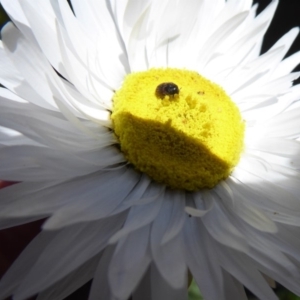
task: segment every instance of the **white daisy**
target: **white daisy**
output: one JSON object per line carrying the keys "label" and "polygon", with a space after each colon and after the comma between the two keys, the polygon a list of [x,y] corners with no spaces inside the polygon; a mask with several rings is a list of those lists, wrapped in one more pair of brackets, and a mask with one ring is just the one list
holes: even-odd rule
{"label": "white daisy", "polygon": [[66,0],[0,0],[13,22],[3,27],[0,48],[0,99],[0,179],[22,182],[0,190],[1,229],[48,217],[43,230],[27,247],[2,279],[0,286],[0,300],[12,294],[16,300],[25,299],[39,292],[38,300],[62,299],[93,278],[89,299],[125,299],[180,300],[187,299],[187,274],[191,273],[206,300],[245,299],[244,285],[260,299],[278,299],[262,275],[271,277],[295,293],[300,294],[299,279],[300,255],[300,198],[299,162],[300,110],[297,101],[300,97],[300,88],[292,83],[300,74],[291,72],[300,61],[300,53],[284,58],[300,29],[294,28],[285,35],[266,53],[259,55],[263,38],[279,2],[275,0],[258,16],[251,0],[195,0],[181,1],[153,0],[133,1],[71,0],[72,10]]}

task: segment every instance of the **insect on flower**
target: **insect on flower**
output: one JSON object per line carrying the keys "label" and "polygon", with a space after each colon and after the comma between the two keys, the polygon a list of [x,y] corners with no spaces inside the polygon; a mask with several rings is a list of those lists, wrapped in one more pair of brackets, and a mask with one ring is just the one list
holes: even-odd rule
{"label": "insect on flower", "polygon": [[179,89],[177,85],[171,82],[165,82],[167,83],[162,83],[159,85],[157,87],[155,92],[156,96],[162,99],[167,95],[175,97],[174,96],[175,94],[179,94]]}

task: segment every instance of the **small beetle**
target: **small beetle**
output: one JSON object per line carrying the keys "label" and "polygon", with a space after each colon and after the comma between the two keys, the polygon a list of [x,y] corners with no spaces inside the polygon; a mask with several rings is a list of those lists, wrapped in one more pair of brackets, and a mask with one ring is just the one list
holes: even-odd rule
{"label": "small beetle", "polygon": [[175,94],[179,94],[179,89],[177,85],[171,82],[165,82],[167,83],[162,83],[158,85],[155,92],[156,96],[162,99],[167,95],[175,97],[174,96]]}

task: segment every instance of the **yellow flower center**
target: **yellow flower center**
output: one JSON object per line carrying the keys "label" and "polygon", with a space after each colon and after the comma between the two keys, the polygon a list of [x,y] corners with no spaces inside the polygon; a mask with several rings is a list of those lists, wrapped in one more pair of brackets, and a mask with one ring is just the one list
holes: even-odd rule
{"label": "yellow flower center", "polygon": [[243,147],[245,125],[238,108],[222,88],[192,71],[169,68],[165,69],[153,69],[143,72],[132,73],[126,77],[122,86],[115,94],[113,101],[114,108],[111,116],[115,133],[121,145],[121,149],[127,160],[133,164],[136,169],[147,174],[154,180],[172,188],[192,191],[204,188],[212,188],[221,180],[228,177],[239,160]]}

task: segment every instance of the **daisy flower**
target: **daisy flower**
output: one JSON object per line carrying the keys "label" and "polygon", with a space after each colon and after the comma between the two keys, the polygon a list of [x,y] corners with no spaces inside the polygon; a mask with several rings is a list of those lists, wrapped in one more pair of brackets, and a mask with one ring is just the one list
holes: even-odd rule
{"label": "daisy flower", "polygon": [[26,248],[3,277],[0,284],[0,300],[13,294],[15,300],[23,300],[38,293],[38,300],[60,300],[93,278],[89,299],[142,300],[187,300],[188,273],[193,277],[206,300],[247,299],[243,285],[261,299],[278,299],[263,276],[271,277],[295,293],[300,295],[300,198],[299,161],[300,111],[298,103],[300,88],[292,83],[300,74],[291,72],[300,61],[300,53],[284,58],[300,29],[296,28],[289,31],[264,54],[260,55],[261,43],[279,2],[275,0],[259,15],[251,0],[126,0],[71,0],[70,4],[65,0],[0,0],[12,21],[1,30],[0,57],[0,156],[0,179],[19,183],[0,190],[0,226],[6,228],[46,218],[41,232]]}

